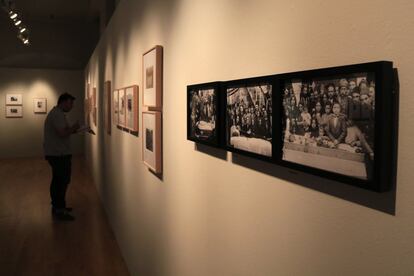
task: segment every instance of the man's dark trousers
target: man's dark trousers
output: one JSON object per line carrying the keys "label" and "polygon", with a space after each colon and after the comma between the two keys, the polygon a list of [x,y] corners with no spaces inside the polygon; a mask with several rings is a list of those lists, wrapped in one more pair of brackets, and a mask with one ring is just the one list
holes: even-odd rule
{"label": "man's dark trousers", "polygon": [[58,210],[66,208],[66,204],[65,199],[66,191],[71,179],[71,155],[66,155],[62,156],[45,156],[49,163],[52,169],[52,179],[50,189],[51,202],[53,209]]}

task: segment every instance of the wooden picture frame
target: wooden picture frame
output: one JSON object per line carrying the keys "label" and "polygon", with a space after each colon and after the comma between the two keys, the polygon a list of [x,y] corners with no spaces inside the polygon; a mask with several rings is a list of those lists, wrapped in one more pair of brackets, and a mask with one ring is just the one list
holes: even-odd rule
{"label": "wooden picture frame", "polygon": [[239,154],[245,155],[270,162],[274,160],[274,156],[275,126],[272,122],[273,112],[273,97],[276,86],[276,80],[275,76],[266,76],[229,81],[222,84],[223,89],[222,98],[222,110],[224,126],[223,128],[224,136],[224,142],[223,147],[229,151]]}
{"label": "wooden picture frame", "polygon": [[7,105],[6,108],[6,118],[22,118],[23,116],[23,107],[20,105]]}
{"label": "wooden picture frame", "polygon": [[22,105],[23,103],[23,95],[21,94],[6,94],[6,105]]}
{"label": "wooden picture frame", "polygon": [[281,110],[275,122],[277,126],[276,163],[282,166],[379,192],[388,190],[392,185],[396,172],[397,122],[398,115],[397,104],[397,92],[393,87],[393,67],[392,62],[384,61],[375,62],[296,72],[278,75],[278,88],[279,92],[275,94],[275,105]]}
{"label": "wooden picture frame", "polygon": [[125,128],[129,130],[134,132],[138,132],[138,122],[139,118],[138,107],[138,98],[139,88],[136,84],[131,86],[123,88],[125,89],[125,97],[126,101],[125,108]]}
{"label": "wooden picture frame", "polygon": [[221,82],[209,82],[211,83],[196,84],[187,86],[187,140],[193,141],[197,143],[204,144],[211,146],[219,147],[222,141],[222,120],[220,104],[221,100]]}
{"label": "wooden picture frame", "polygon": [[142,77],[143,81],[142,90],[142,98],[143,106],[150,108],[159,109],[162,105],[162,101],[163,69],[163,46],[157,45],[149,50],[143,54],[143,58]]}
{"label": "wooden picture frame", "polygon": [[108,135],[111,135],[111,129],[112,117],[111,119],[112,112],[111,107],[112,103],[111,98],[112,94],[111,85],[111,81],[105,81],[104,84],[104,97],[105,101],[104,106],[104,123],[106,131]]}
{"label": "wooden picture frame", "polygon": [[142,113],[142,158],[145,165],[156,174],[162,173],[162,138],[161,134],[162,128],[162,123],[161,112],[157,111],[146,111]]}
{"label": "wooden picture frame", "polygon": [[33,101],[33,112],[36,114],[46,114],[47,112],[47,99],[45,98],[34,98]]}

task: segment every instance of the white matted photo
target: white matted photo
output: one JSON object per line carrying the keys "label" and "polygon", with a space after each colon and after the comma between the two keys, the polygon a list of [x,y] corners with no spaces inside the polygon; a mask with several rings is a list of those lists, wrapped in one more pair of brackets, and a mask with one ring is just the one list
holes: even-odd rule
{"label": "white matted photo", "polygon": [[113,123],[116,125],[120,124],[119,123],[119,114],[118,95],[118,90],[114,90],[113,93],[112,102],[113,106],[112,110],[113,110],[112,118],[113,116]]}
{"label": "white matted photo", "polygon": [[19,118],[23,117],[22,108],[22,106],[6,106],[6,118]]}
{"label": "white matted photo", "polygon": [[105,100],[104,109],[104,118],[105,128],[108,135],[112,134],[111,133],[111,113],[112,115],[111,108],[111,81],[105,81],[104,86],[104,102]]}
{"label": "white matted photo", "polygon": [[126,102],[125,91],[124,89],[120,89],[119,91],[118,89],[118,125],[122,127],[125,127],[126,115],[125,117],[126,109]]}
{"label": "white matted photo", "polygon": [[126,128],[127,128],[132,131],[138,131],[138,87],[139,86],[135,85],[130,87],[125,88],[126,108]]}
{"label": "white matted photo", "polygon": [[161,112],[155,112],[150,111],[142,113],[142,120],[143,136],[142,143],[143,160],[144,164],[150,168],[154,172],[158,174],[162,172],[162,163],[161,140]]}
{"label": "white matted photo", "polygon": [[22,94],[6,94],[6,105],[23,105]]}
{"label": "white matted photo", "polygon": [[34,98],[33,101],[34,106],[33,107],[34,113],[38,113],[39,114],[43,113],[47,113],[47,99],[45,98]]}
{"label": "white matted photo", "polygon": [[160,108],[162,104],[162,63],[163,55],[162,57],[163,50],[162,46],[157,45],[145,53],[143,55],[143,105],[147,107]]}

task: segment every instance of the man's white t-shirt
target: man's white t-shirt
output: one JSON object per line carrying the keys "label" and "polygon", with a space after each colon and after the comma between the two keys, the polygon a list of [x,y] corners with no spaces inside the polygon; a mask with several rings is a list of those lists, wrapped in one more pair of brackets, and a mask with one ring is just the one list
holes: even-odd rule
{"label": "man's white t-shirt", "polygon": [[64,129],[69,127],[64,111],[56,106],[48,113],[44,125],[44,152],[45,156],[58,156],[69,155],[71,154],[70,139],[70,135],[66,137],[62,137],[58,135],[57,129]]}

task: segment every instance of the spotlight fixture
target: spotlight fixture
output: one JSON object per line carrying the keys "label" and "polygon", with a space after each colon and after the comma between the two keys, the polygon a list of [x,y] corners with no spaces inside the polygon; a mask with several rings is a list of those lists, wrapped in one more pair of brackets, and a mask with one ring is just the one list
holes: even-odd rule
{"label": "spotlight fixture", "polygon": [[23,24],[21,16],[16,9],[15,5],[14,0],[0,0],[0,8],[1,8],[6,12],[13,23],[17,29],[17,33],[18,33],[17,37],[21,40],[24,45],[28,45],[30,44],[29,37],[29,31],[25,24]]}

